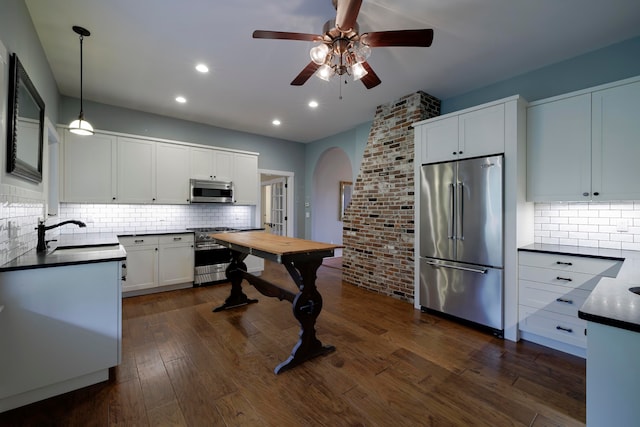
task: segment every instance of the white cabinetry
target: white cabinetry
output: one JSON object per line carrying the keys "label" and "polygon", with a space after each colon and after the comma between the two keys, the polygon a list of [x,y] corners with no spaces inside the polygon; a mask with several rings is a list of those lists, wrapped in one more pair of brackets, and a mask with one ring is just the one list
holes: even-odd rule
{"label": "white cabinetry", "polygon": [[421,127],[421,164],[431,163],[503,153],[505,149],[505,112],[503,102],[463,113],[452,113],[433,120]]}
{"label": "white cabinetry", "polygon": [[118,159],[117,164],[118,176],[117,182],[118,192],[117,201],[120,203],[150,203],[155,201],[156,185],[155,179],[156,167],[156,143],[151,141],[136,139],[118,137]]}
{"label": "white cabinetry", "polygon": [[158,143],[156,150],[155,184],[157,204],[189,204],[189,147],[172,144]]}
{"label": "white cabinetry", "polygon": [[640,132],[640,122],[637,112],[637,106],[640,101],[640,81],[626,81],[605,86],[601,90],[590,89],[532,103],[527,110],[527,199],[533,201],[579,201],[636,200],[640,198],[640,189],[636,184],[640,179],[640,170],[637,166],[637,160],[640,156],[640,146],[637,142],[637,136]]}
{"label": "white cabinetry", "polygon": [[61,194],[61,201],[65,202],[104,203],[109,203],[115,200],[117,195],[116,176],[117,147],[115,136],[98,134],[91,136],[79,136],[64,130],[61,161],[62,165]]}
{"label": "white cabinetry", "polygon": [[578,311],[602,276],[615,277],[621,266],[622,262],[618,260],[536,252],[519,251],[519,327],[522,333],[522,338],[563,351],[584,357],[587,342],[586,321],[578,318]]}
{"label": "white cabinetry", "polygon": [[123,284],[123,291],[128,296],[193,286],[194,274],[194,237],[192,233],[177,233],[164,235],[124,236],[119,237],[119,241],[124,247],[127,253],[126,270],[127,270],[126,279]]}
{"label": "white cabinetry", "polygon": [[108,262],[12,271],[0,273],[0,305],[5,307],[0,313],[0,412],[60,394],[108,379],[108,369],[120,363],[121,355],[121,292],[120,283],[121,273],[120,262]]}
{"label": "white cabinetry", "polygon": [[257,205],[259,196],[258,173],[258,161],[257,156],[250,154],[246,154],[234,153],[233,160],[233,178],[235,203],[243,205]]}
{"label": "white cabinetry", "polygon": [[191,171],[191,178],[198,179],[225,181],[232,181],[233,177],[232,169],[233,167],[233,153],[219,150],[204,148],[197,148],[193,147],[190,149]]}

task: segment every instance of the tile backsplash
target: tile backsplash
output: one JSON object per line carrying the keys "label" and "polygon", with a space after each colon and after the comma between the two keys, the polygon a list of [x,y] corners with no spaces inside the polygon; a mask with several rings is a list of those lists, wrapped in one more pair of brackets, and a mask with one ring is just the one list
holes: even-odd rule
{"label": "tile backsplash", "polygon": [[37,238],[36,227],[39,219],[43,217],[45,202],[41,193],[1,183],[0,188],[0,265],[10,261],[36,247]]}
{"label": "tile backsplash", "polygon": [[598,202],[588,203],[584,202],[566,203],[535,203],[534,238],[536,243],[543,243],[629,250],[640,250],[640,201],[626,201],[624,202]]}
{"label": "tile backsplash", "polygon": [[59,228],[61,234],[96,232],[139,232],[183,229],[190,227],[219,226],[254,226],[255,206],[240,206],[209,204],[179,205],[135,205],[113,204],[83,204],[61,203],[57,221],[51,220],[52,223],[73,219],[85,222],[88,227],[82,228],[72,225],[66,225]]}

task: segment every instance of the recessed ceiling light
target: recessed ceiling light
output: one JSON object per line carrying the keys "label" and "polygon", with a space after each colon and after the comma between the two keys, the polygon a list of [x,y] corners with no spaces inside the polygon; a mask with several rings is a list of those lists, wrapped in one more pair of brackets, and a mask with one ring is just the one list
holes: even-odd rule
{"label": "recessed ceiling light", "polygon": [[178,96],[174,99],[179,103],[186,103],[186,101],[187,101],[185,97],[181,96]]}
{"label": "recessed ceiling light", "polygon": [[318,103],[317,101],[313,100],[309,102],[308,105],[311,108],[317,108],[319,104]]}
{"label": "recessed ceiling light", "polygon": [[281,121],[278,119],[274,119],[272,122],[272,123],[274,126],[278,126],[281,125]]}
{"label": "recessed ceiling light", "polygon": [[207,73],[209,72],[209,68],[204,64],[201,63],[196,65],[195,69],[201,73]]}

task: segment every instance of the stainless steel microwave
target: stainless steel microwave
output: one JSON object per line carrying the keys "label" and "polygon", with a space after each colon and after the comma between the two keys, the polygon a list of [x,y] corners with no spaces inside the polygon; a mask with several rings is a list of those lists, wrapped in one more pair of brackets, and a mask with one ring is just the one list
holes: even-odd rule
{"label": "stainless steel microwave", "polygon": [[190,199],[191,203],[234,203],[234,192],[233,183],[229,181],[215,181],[191,179],[190,182]]}

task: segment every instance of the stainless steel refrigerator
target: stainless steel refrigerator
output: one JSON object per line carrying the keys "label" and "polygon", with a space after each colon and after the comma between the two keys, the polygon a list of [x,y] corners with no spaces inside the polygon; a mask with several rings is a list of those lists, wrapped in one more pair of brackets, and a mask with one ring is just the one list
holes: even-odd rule
{"label": "stainless steel refrigerator", "polygon": [[420,198],[420,302],[422,307],[440,312],[490,328],[497,335],[501,336],[504,329],[503,308],[503,155],[423,165],[421,169]]}

